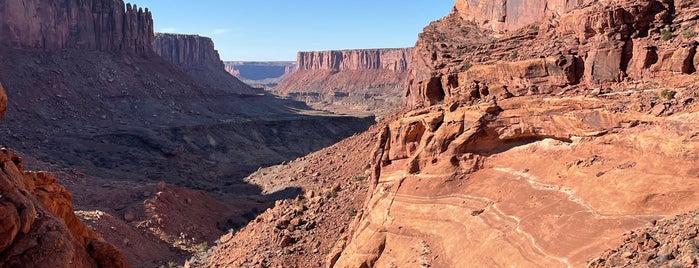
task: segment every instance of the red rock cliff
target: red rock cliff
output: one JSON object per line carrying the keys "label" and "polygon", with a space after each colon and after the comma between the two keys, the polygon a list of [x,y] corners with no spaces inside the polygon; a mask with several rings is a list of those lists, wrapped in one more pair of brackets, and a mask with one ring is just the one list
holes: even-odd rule
{"label": "red rock cliff", "polygon": [[316,108],[342,113],[353,112],[371,113],[381,115],[402,105],[402,96],[405,89],[412,48],[397,48],[393,49],[369,49],[305,52],[299,52],[296,64],[298,70],[273,89],[276,93],[293,97],[298,100],[305,101]]}
{"label": "red rock cliff", "polygon": [[9,0],[0,2],[0,46],[8,48],[35,49],[53,50],[70,48],[81,49],[94,49],[104,51],[120,51],[142,55],[147,55],[151,50],[150,45],[153,39],[153,22],[151,12],[147,9],[139,8],[135,5],[127,4],[120,0],[59,1],[37,0]]}
{"label": "red rock cliff", "polygon": [[481,25],[494,30],[514,30],[543,19],[548,16],[559,16],[580,6],[595,1],[591,0],[484,0],[456,0],[455,7],[463,19],[476,22]]}
{"label": "red rock cliff", "polygon": [[168,62],[182,68],[189,74],[204,84],[210,87],[226,90],[231,90],[236,93],[245,94],[256,94],[260,92],[245,84],[233,76],[226,72],[224,64],[221,60],[217,50],[215,48],[214,43],[210,38],[197,35],[169,34],[165,33],[157,33],[152,45],[155,52]]}
{"label": "red rock cliff", "polygon": [[196,66],[209,65],[219,67],[224,70],[224,65],[220,58],[217,50],[215,50],[214,43],[210,38],[197,35],[169,34],[161,33],[157,33],[153,46],[155,52],[167,61],[175,65],[182,66]]}
{"label": "red rock cliff", "polygon": [[298,70],[330,70],[334,71],[353,70],[365,70],[380,69],[401,72],[406,71],[411,58],[411,48],[396,48],[394,49],[370,49],[350,50],[328,51],[299,52],[297,56],[297,62]]}

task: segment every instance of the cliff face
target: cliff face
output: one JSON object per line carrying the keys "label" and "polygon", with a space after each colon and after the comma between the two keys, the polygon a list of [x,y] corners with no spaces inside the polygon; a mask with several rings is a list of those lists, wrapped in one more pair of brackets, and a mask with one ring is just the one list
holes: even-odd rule
{"label": "cliff face", "polygon": [[240,80],[226,72],[225,67],[219,56],[218,52],[215,48],[213,41],[209,38],[196,35],[190,35],[157,33],[153,45],[153,50],[165,60],[174,65],[178,66],[205,85],[223,90],[240,94],[258,94],[262,91],[256,90],[240,81]]}
{"label": "cliff face", "polygon": [[296,71],[296,62],[287,62],[283,61],[269,62],[255,62],[233,61],[224,62],[226,71],[240,79],[247,84],[258,87],[269,88],[273,87]]}
{"label": "cliff face", "polygon": [[[439,21],[431,23],[421,35],[413,52],[407,96],[409,105],[431,105],[457,94],[469,95],[472,88],[484,86],[504,96],[520,96],[526,94],[548,93],[571,86],[603,87],[626,80],[646,80],[658,76],[695,73],[697,68],[695,59],[697,44],[694,14],[697,5],[693,2],[647,1],[627,1],[601,1],[593,3],[582,2],[577,9],[558,3],[562,11],[524,27],[518,24],[512,26],[514,30],[504,35],[495,33],[468,14],[477,13],[477,5],[457,7],[453,13]],[[509,66],[504,69],[521,68],[515,76],[504,80],[506,73],[486,72],[492,65]],[[548,63],[532,65],[531,59],[549,58]]]}
{"label": "cliff face", "polygon": [[463,19],[476,22],[480,26],[492,29],[497,31],[514,30],[535,22],[540,21],[549,16],[559,16],[580,6],[593,2],[595,0],[485,0],[456,0],[455,8]]}
{"label": "cliff face", "polygon": [[9,48],[53,50],[70,48],[77,49],[92,49],[112,52],[116,51],[142,55],[148,55],[151,51],[151,44],[153,40],[153,22],[150,10],[139,8],[135,5],[127,4],[120,0],[59,1],[33,0],[10,0],[0,2],[0,46]]}
{"label": "cliff face", "polygon": [[396,72],[403,72],[407,70],[411,55],[411,48],[399,48],[395,49],[368,49],[352,50],[330,51],[299,52],[297,56],[297,65],[299,71],[310,70],[328,70],[333,71],[356,70],[388,70]]}
{"label": "cliff face", "polygon": [[316,108],[329,110],[341,113],[370,113],[382,115],[402,105],[402,94],[405,90],[408,69],[412,54],[410,48],[398,48],[396,49],[372,49],[308,52],[299,52],[296,65],[298,70],[279,84],[272,91],[285,96],[290,96],[298,100],[305,101]]}
{"label": "cliff face", "polygon": [[196,35],[168,34],[158,33],[153,44],[154,51],[164,59],[172,64],[180,66],[212,66],[224,70],[224,65],[220,58],[217,50],[215,50],[213,41],[209,38]]}

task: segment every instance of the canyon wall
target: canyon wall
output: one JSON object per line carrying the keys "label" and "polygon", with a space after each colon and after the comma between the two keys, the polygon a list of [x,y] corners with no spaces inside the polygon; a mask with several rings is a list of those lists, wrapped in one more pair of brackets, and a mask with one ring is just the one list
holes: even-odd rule
{"label": "canyon wall", "polygon": [[304,52],[298,52],[296,65],[298,70],[275,87],[271,91],[284,96],[289,96],[298,100],[305,101],[315,108],[328,110],[340,113],[366,113],[382,115],[402,105],[402,95],[405,90],[409,65],[411,61],[411,48],[397,48],[395,49],[370,49]]}
{"label": "canyon wall", "polygon": [[297,55],[297,65],[299,71],[310,70],[329,70],[333,71],[356,70],[388,70],[396,72],[403,72],[407,70],[411,55],[411,48],[397,48],[393,49],[370,49],[348,50],[300,52]]}
{"label": "canyon wall", "polygon": [[153,40],[153,20],[150,10],[139,8],[135,5],[127,4],[120,0],[59,1],[33,0],[8,0],[0,2],[0,46],[8,48],[54,50],[61,49],[87,49],[114,52],[123,52],[141,55],[148,55],[151,51],[151,44]]}
{"label": "canyon wall", "polygon": [[485,0],[456,0],[455,9],[463,19],[476,22],[478,25],[498,31],[507,31],[514,30],[535,22],[540,21],[548,16],[555,17],[559,16],[580,6],[593,2],[595,0]]}
{"label": "canyon wall", "polygon": [[153,45],[153,50],[165,60],[170,63],[180,67],[193,77],[205,85],[211,87],[240,94],[260,94],[262,92],[247,85],[235,77],[226,72],[224,64],[221,60],[218,52],[215,48],[214,43],[210,38],[197,35],[169,34],[165,33],[156,33]]}
{"label": "canyon wall", "polygon": [[212,66],[224,70],[224,66],[215,47],[213,42],[210,38],[197,35],[169,34],[161,33],[157,33],[153,45],[154,51],[164,59],[173,64],[179,66]]}

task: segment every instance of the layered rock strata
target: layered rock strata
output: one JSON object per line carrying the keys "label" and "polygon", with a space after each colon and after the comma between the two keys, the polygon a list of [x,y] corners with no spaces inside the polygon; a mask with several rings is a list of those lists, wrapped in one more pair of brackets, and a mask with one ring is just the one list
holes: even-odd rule
{"label": "layered rock strata", "polygon": [[411,48],[400,48],[398,49],[370,49],[331,51],[299,52],[296,65],[298,70],[279,84],[272,91],[278,94],[304,101],[317,108],[326,109],[341,113],[372,113],[382,115],[402,105],[401,95],[405,89],[407,73],[411,59]]}
{"label": "layered rock strata", "polygon": [[62,2],[38,0],[11,0],[0,2],[0,46],[7,48],[53,50],[60,49],[87,49],[111,52],[122,52],[141,55],[150,55],[153,38],[153,20],[150,10],[139,8],[135,5],[127,4],[120,0],[98,0]]}
{"label": "layered rock strata", "polygon": [[259,94],[263,92],[252,88],[226,72],[224,64],[221,60],[212,40],[210,38],[197,35],[190,35],[157,33],[153,45],[153,50],[164,59],[168,62],[181,68],[205,85],[216,88],[241,94]]}
{"label": "layered rock strata", "polygon": [[[492,29],[481,27],[479,21],[468,14],[479,13],[476,5],[459,5],[449,16],[426,27],[413,50],[408,94],[408,103],[412,106],[428,105],[441,101],[453,91],[468,91],[475,82],[497,91],[524,92],[537,93],[579,85],[592,88],[603,87],[626,80],[651,80],[658,76],[695,73],[697,68],[695,60],[697,44],[696,32],[696,4],[692,2],[646,1],[602,1],[581,5],[578,9],[562,8],[567,12],[556,12],[549,17],[528,25],[519,25],[506,35],[496,35]],[[524,72],[518,71],[516,77],[502,77],[492,72],[480,72],[476,74],[471,68],[482,70],[492,68],[483,65],[511,66],[533,66]],[[534,58],[548,59],[545,67],[531,65]],[[424,93],[440,87],[443,93],[428,96]],[[486,85],[494,78],[502,80],[498,85]],[[565,82],[552,87],[552,80]],[[565,72],[565,80],[560,80],[560,71]],[[435,78],[441,79],[441,83],[436,84]],[[550,61],[551,57],[563,60]]]}

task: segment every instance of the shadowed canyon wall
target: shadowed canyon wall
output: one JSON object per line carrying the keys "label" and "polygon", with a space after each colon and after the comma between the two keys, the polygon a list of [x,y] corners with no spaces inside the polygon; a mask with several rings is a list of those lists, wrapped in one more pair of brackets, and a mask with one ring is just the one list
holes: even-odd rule
{"label": "shadowed canyon wall", "polygon": [[153,20],[150,11],[118,0],[60,1],[20,0],[0,1],[0,46],[8,48],[38,49],[49,50],[73,48],[74,49],[93,49],[112,52],[123,52],[141,55],[148,55],[151,51],[151,44],[153,40]]}
{"label": "shadowed canyon wall", "polygon": [[168,62],[180,67],[192,76],[204,84],[211,87],[240,94],[260,94],[262,91],[254,89],[233,76],[226,72],[224,64],[221,60],[212,40],[210,38],[197,35],[190,35],[158,33],[155,37],[153,44],[153,50],[164,59]]}

